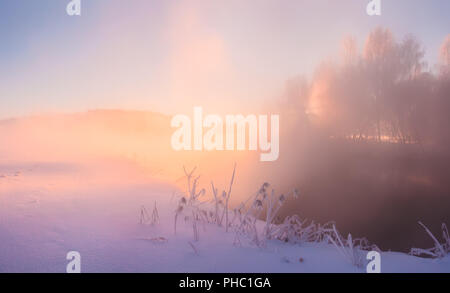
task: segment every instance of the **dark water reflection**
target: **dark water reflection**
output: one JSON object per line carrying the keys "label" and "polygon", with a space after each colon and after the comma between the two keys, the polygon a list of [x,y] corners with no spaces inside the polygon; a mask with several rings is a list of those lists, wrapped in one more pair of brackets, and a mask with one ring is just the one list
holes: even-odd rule
{"label": "dark water reflection", "polygon": [[[334,220],[342,233],[351,233],[355,237],[365,237],[384,250],[408,251],[412,247],[428,248],[433,246],[433,242],[417,222],[421,221],[441,240],[441,223],[450,224],[450,158],[446,152],[435,150],[424,150],[417,146],[381,145],[355,145],[347,143],[343,145],[328,146],[321,151],[316,145],[314,155],[298,163],[297,168],[306,167],[308,171],[299,177],[296,184],[302,191],[302,196],[285,206],[282,216],[296,213],[304,217],[323,223]],[[286,186],[293,182],[285,182]],[[322,154],[317,156],[317,151]]]}

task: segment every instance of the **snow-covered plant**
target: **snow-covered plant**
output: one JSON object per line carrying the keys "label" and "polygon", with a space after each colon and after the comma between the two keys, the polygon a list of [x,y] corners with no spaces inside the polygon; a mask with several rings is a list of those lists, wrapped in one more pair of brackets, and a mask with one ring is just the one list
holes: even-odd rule
{"label": "snow-covered plant", "polygon": [[155,200],[154,207],[154,208],[152,212],[151,219],[151,224],[153,225],[159,223],[159,215],[158,210],[156,205],[156,201]]}
{"label": "snow-covered plant", "polygon": [[152,237],[136,238],[139,240],[148,241],[154,244],[166,244],[168,241],[168,239],[164,237],[160,236],[158,237]]}
{"label": "snow-covered plant", "polygon": [[[204,188],[198,191],[199,177],[194,177],[195,168],[190,172],[184,170],[188,185],[187,192],[180,198],[175,214],[174,230],[176,231],[178,217],[183,214],[185,221],[191,221],[193,229],[194,240],[199,241],[199,225],[210,223],[225,227],[226,231],[233,229],[236,234],[234,244],[241,244],[241,237],[243,236],[259,247],[265,246],[267,240],[276,240],[298,244],[308,242],[321,242],[326,241],[333,244],[342,256],[355,266],[362,267],[365,263],[365,250],[380,250],[375,245],[371,246],[365,238],[354,240],[350,234],[345,238],[339,234],[333,222],[326,223],[325,225],[317,224],[312,221],[302,220],[298,215],[288,216],[281,222],[278,215],[282,207],[290,197],[298,198],[299,193],[296,189],[286,195],[276,195],[274,188],[269,191],[270,183],[263,183],[257,192],[233,210],[233,219],[229,221],[229,201],[236,171],[235,164],[227,192],[224,190],[220,193],[212,181],[211,186],[213,198],[210,202],[198,200],[205,192]],[[448,243],[448,231],[444,237]],[[445,244],[446,250],[450,245]]]}
{"label": "snow-covered plant", "polygon": [[286,242],[298,244],[308,242],[320,242],[324,241],[329,233],[333,231],[332,226],[331,228],[332,223],[328,223],[324,225],[316,224],[312,221],[305,220],[301,220],[298,215],[294,215],[286,217],[283,223],[279,225],[275,226],[271,233],[271,237]]}
{"label": "snow-covered plant", "polygon": [[447,256],[450,252],[450,238],[448,230],[446,224],[444,223],[441,225],[444,243],[440,243],[437,239],[431,232],[423,223],[419,221],[419,225],[421,225],[433,241],[434,243],[434,247],[428,249],[412,248],[410,252],[411,255],[420,256],[428,256],[434,258],[443,258]]}
{"label": "snow-covered plant", "polygon": [[214,197],[212,202],[210,201],[201,201],[200,198],[206,193],[205,189],[199,190],[199,180],[200,176],[194,177],[195,167],[192,171],[188,172],[183,167],[187,183],[187,189],[185,193],[181,194],[179,200],[177,208],[175,212],[174,230],[176,235],[178,219],[181,215],[184,216],[185,221],[190,221],[192,224],[194,238],[195,242],[199,240],[199,225],[212,224],[216,224],[219,226],[225,226],[227,232],[231,224],[229,220],[229,201],[235,176],[236,164],[235,164],[231,178],[230,184],[227,191],[223,190],[220,196],[218,193],[218,189],[215,187],[213,182],[211,182],[212,193]]}
{"label": "snow-covered plant", "polygon": [[[240,205],[239,209],[235,209],[233,223],[238,219],[239,223],[236,228],[236,238],[235,243],[240,243],[239,236],[245,235],[249,236],[253,243],[259,246],[264,246],[266,240],[275,239],[279,239],[280,227],[276,222],[279,211],[290,195],[286,196],[282,194],[276,197],[275,191],[272,189],[269,196],[268,189],[271,185],[264,182],[256,194],[250,197]],[[257,227],[257,221],[263,214],[265,210],[265,221],[263,227]],[[298,197],[298,191],[294,190],[291,194],[295,197]]]}
{"label": "snow-covered plant", "polygon": [[[278,212],[291,194],[294,198],[298,198],[298,191],[294,190],[286,197],[283,193],[278,197],[275,196],[274,190],[272,190],[271,195],[264,198],[267,203],[267,209],[266,213],[265,226],[263,234],[266,239],[270,239],[279,238],[279,228],[290,221],[287,217],[282,225],[277,225],[275,222],[278,216]],[[299,222],[295,221],[300,219],[295,215],[295,219],[291,218],[291,224],[295,225]],[[302,225],[296,228],[302,228]]]}
{"label": "snow-covered plant", "polygon": [[151,215],[150,215],[145,207],[146,206],[141,206],[140,215],[140,224],[147,224],[154,225],[159,223],[159,215],[158,210],[156,205],[156,201],[155,201],[153,210]]}
{"label": "snow-covered plant", "polygon": [[184,167],[185,175],[187,179],[188,186],[186,195],[181,197],[179,201],[178,206],[175,212],[174,230],[176,235],[176,231],[178,216],[182,214],[185,216],[185,220],[192,220],[192,225],[194,238],[195,242],[199,240],[199,225],[202,222],[208,222],[207,213],[200,207],[202,203],[199,199],[201,196],[205,194],[205,189],[201,189],[200,191],[197,191],[198,181],[200,176],[194,178],[193,175],[196,168],[194,168],[189,174]]}
{"label": "snow-covered plant", "polygon": [[333,233],[328,234],[328,239],[336,248],[343,257],[352,264],[360,268],[365,264],[365,258],[366,254],[364,252],[369,246],[368,242],[365,238],[359,239],[353,239],[350,233],[346,239],[340,235],[336,228],[333,224]]}
{"label": "snow-covered plant", "polygon": [[141,224],[145,224],[149,221],[150,217],[149,214],[144,205],[142,205],[140,211],[140,216],[139,223]]}
{"label": "snow-covered plant", "polygon": [[236,218],[240,222],[237,224],[236,231],[235,244],[240,243],[240,236],[246,236],[250,237],[252,242],[258,246],[262,246],[264,244],[261,240],[256,225],[256,223],[261,214],[263,210],[263,206],[265,198],[267,198],[267,189],[270,185],[268,183],[264,183],[256,194],[248,198],[245,202],[241,203],[240,207],[235,210],[233,224]]}
{"label": "snow-covered plant", "polygon": [[[232,187],[234,182],[236,167],[236,163],[234,166],[232,175],[229,187],[227,193],[224,189],[220,197],[218,194],[218,189],[215,187],[213,182],[211,182],[211,186],[214,197],[215,212],[214,217],[215,222],[221,227],[225,218],[225,228],[227,233],[230,225],[229,218],[229,200],[231,195]],[[220,209],[223,211],[220,213]]]}
{"label": "snow-covered plant", "polygon": [[[277,221],[279,211],[290,195],[298,199],[299,192],[296,190],[286,196],[282,195],[276,196],[273,188],[270,194],[268,193],[269,183],[264,183],[257,193],[241,204],[235,211],[235,219],[237,218],[240,224],[236,226],[236,233],[235,244],[241,244],[240,236],[245,235],[250,238],[253,243],[260,247],[265,245],[266,240],[274,239],[291,243],[320,242],[327,241],[333,244],[342,256],[352,264],[358,267],[363,267],[366,261],[365,257],[367,250],[381,250],[375,245],[370,245],[367,239],[363,238],[353,239],[350,233],[347,238],[342,237],[337,230],[333,222],[326,223],[325,225],[317,224],[312,221],[303,220],[297,215],[289,216],[285,218],[283,222]],[[257,221],[265,210],[265,222],[261,222],[259,226]]]}

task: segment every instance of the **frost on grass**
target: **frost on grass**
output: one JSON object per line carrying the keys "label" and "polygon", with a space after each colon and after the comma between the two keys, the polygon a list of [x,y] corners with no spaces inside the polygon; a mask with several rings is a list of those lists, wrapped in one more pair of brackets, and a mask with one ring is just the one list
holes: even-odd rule
{"label": "frost on grass", "polygon": [[380,250],[374,245],[370,247],[368,240],[364,238],[353,239],[350,233],[346,239],[339,233],[334,224],[332,228],[332,233],[328,234],[328,239],[336,248],[341,255],[348,261],[355,266],[361,268],[365,265],[366,259],[367,250]]}
{"label": "frost on grass", "polygon": [[148,241],[154,244],[166,244],[168,241],[168,239],[164,237],[145,237],[143,238],[137,238],[137,240]]}
{"label": "frost on grass", "polygon": [[[298,191],[295,190],[288,194],[276,195],[274,188],[269,191],[270,183],[264,183],[256,193],[241,204],[238,208],[234,210],[234,218],[232,223],[238,222],[235,226],[236,235],[235,242],[238,245],[242,236],[250,237],[252,243],[258,246],[264,246],[267,240],[277,239],[286,242],[299,243],[307,241],[315,241],[320,239],[322,228],[314,224],[313,222],[301,221],[298,216],[286,217],[282,224],[276,224],[280,220],[279,215],[280,209],[290,197],[298,198]],[[258,220],[263,219],[262,225]]]}
{"label": "frost on grass", "polygon": [[154,207],[151,214],[149,213],[145,207],[146,206],[141,206],[140,212],[140,216],[139,223],[142,224],[149,224],[153,226],[159,223],[159,215],[157,207],[155,201],[154,206]]}
{"label": "frost on grass", "polygon": [[201,189],[200,191],[197,191],[200,176],[194,177],[195,167],[191,172],[187,172],[185,168],[184,169],[185,175],[187,179],[188,186],[186,194],[179,200],[178,206],[175,213],[174,228],[175,235],[176,232],[178,217],[182,215],[184,216],[185,221],[192,221],[192,226],[194,238],[194,241],[198,241],[200,239],[199,230],[199,225],[208,220],[206,211],[201,208],[202,203],[199,198],[205,194],[205,189]]}
{"label": "frost on grass", "polygon": [[[232,211],[229,207],[229,201],[236,172],[236,166],[234,166],[229,185],[227,189],[220,192],[216,186],[211,181],[211,200],[200,200],[206,193],[205,189],[199,189],[199,176],[195,176],[195,168],[189,172],[184,169],[187,185],[187,191],[180,196],[175,213],[174,226],[175,235],[177,230],[177,224],[181,218],[192,225],[194,243],[200,239],[200,231],[199,226],[210,224],[225,228],[225,232],[231,231],[235,233],[234,244],[241,245],[244,240],[258,247],[265,247],[268,240],[272,240],[295,244],[300,244],[310,242],[324,242],[333,244],[342,256],[357,267],[363,267],[365,260],[365,251],[371,249],[378,249],[375,245],[370,246],[366,239],[355,239],[349,234],[347,238],[341,236],[332,222],[323,225],[302,219],[297,215],[289,216],[281,220],[279,212],[283,205],[290,199],[299,197],[298,189],[286,194],[277,195],[268,182],[263,183],[257,191]],[[195,247],[191,242],[191,247]]]}
{"label": "frost on grass", "polygon": [[[235,208],[230,208],[229,203],[236,174],[236,164],[230,176],[229,186],[219,191],[214,182],[210,182],[210,195],[205,189],[200,187],[200,176],[195,174],[196,168],[188,171],[183,167],[187,185],[186,191],[176,195],[177,204],[174,215],[174,233],[177,234],[177,226],[183,221],[187,226],[192,228],[192,241],[187,241],[195,255],[200,255],[195,243],[200,240],[202,231],[206,231],[206,225],[212,225],[224,229],[224,233],[234,233],[234,239],[233,244],[239,246],[245,243],[261,248],[266,247],[268,241],[278,241],[295,245],[301,245],[305,243],[325,243],[334,246],[338,253],[349,263],[359,268],[365,267],[367,251],[371,250],[382,251],[375,245],[370,245],[367,239],[363,238],[354,239],[351,234],[344,236],[339,233],[334,222],[322,224],[304,219],[297,215],[288,216],[281,220],[279,213],[281,209],[289,200],[298,198],[300,194],[297,189],[285,194],[277,194],[268,182],[263,183],[259,189]],[[440,258],[446,257],[450,251],[450,238],[446,224],[442,224],[443,243],[439,242],[429,229],[419,222],[435,243],[434,248],[426,249],[412,248],[410,255]],[[151,213],[143,205],[140,210],[140,223],[154,225],[160,222],[156,202]],[[141,239],[157,243],[166,243],[168,239],[161,237]],[[303,257],[298,262],[304,262]]]}
{"label": "frost on grass", "polygon": [[440,243],[437,239],[431,232],[423,223],[419,221],[419,225],[421,225],[433,241],[434,243],[434,247],[427,249],[416,248],[412,248],[410,254],[417,256],[426,256],[434,258],[443,258],[447,256],[450,252],[450,238],[448,230],[446,225],[444,222],[441,227],[442,233],[443,243]]}

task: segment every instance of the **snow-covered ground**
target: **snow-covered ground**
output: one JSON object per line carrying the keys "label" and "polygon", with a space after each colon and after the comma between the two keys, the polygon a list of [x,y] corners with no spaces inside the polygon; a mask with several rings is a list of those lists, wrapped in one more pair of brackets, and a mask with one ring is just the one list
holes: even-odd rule
{"label": "snow-covered ground", "polygon": [[[159,182],[122,163],[95,164],[19,163],[0,163],[0,272],[66,272],[66,253],[73,250],[81,253],[81,272],[320,272],[364,272],[365,268],[358,268],[347,262],[334,246],[326,243],[294,245],[277,241],[269,241],[265,247],[260,248],[244,241],[241,246],[234,245],[235,233],[212,224],[201,225],[199,241],[194,241],[191,224],[179,220],[176,235],[174,231],[174,217],[178,199],[174,193],[178,191],[176,187],[168,183]],[[385,252],[381,254],[381,272],[450,272],[450,257],[440,260],[418,258],[403,253]],[[160,222],[154,225],[139,224],[139,215],[142,205],[151,213],[156,202]]]}

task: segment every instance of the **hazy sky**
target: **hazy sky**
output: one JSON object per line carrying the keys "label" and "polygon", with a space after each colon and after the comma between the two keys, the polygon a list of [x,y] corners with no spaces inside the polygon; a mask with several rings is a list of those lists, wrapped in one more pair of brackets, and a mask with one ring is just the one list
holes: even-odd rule
{"label": "hazy sky", "polygon": [[300,74],[310,74],[321,61],[337,54],[342,37],[355,36],[361,46],[370,29],[380,25],[390,28],[399,39],[409,32],[422,41],[427,51],[427,59],[431,65],[436,62],[438,49],[445,36],[450,33],[450,0],[382,0],[382,17],[369,17],[365,10],[368,0],[331,1],[327,0],[200,0],[82,0],[82,17],[66,16],[65,7],[70,0],[0,0],[0,118],[51,112],[71,112],[99,108],[115,108],[153,110],[171,113],[191,111],[193,105],[199,105],[216,112],[225,111],[236,113],[258,108],[264,101],[275,98],[281,94],[286,80]]}

